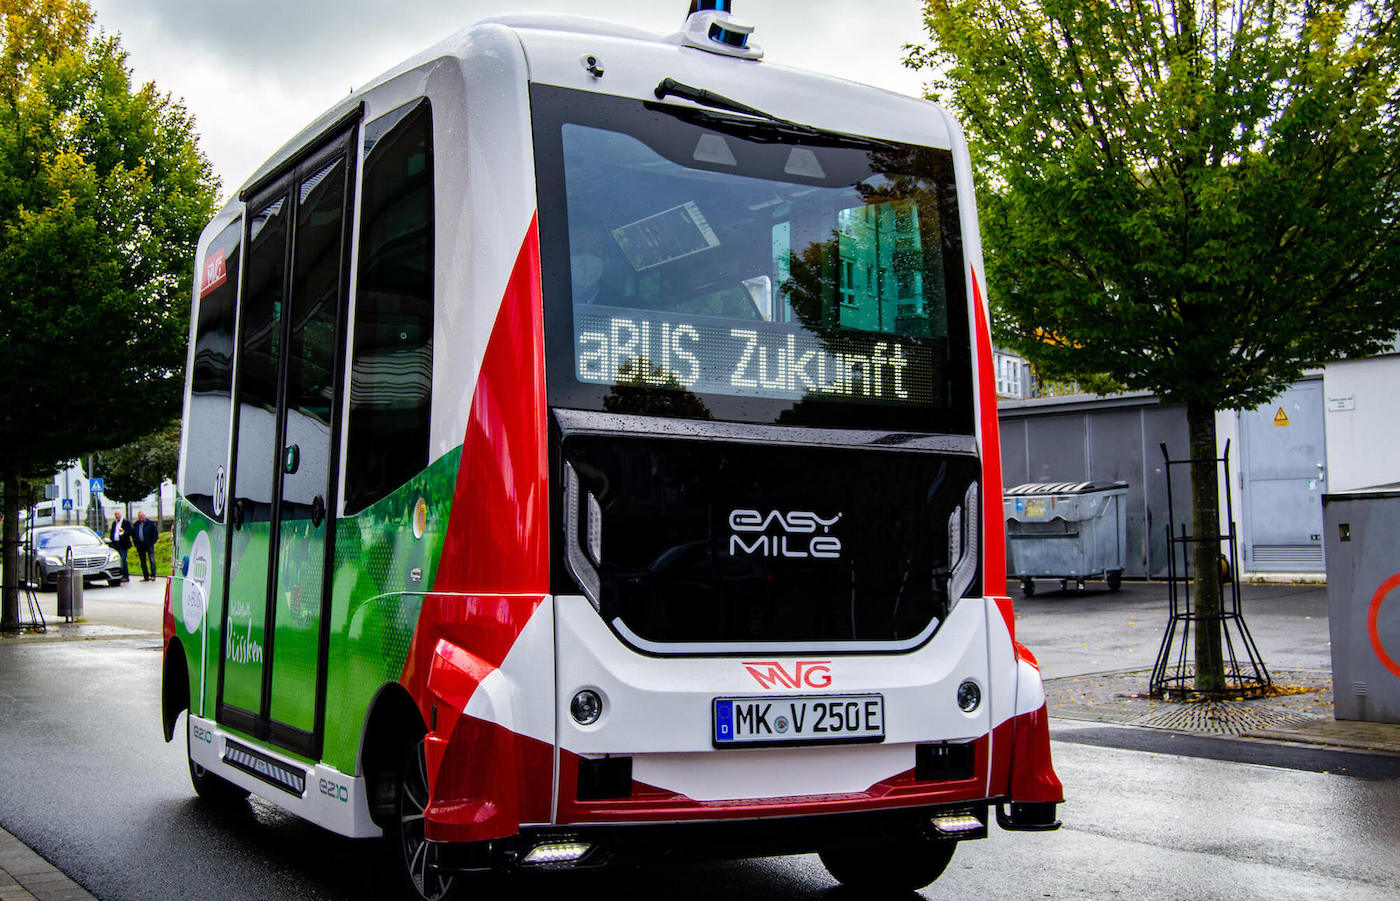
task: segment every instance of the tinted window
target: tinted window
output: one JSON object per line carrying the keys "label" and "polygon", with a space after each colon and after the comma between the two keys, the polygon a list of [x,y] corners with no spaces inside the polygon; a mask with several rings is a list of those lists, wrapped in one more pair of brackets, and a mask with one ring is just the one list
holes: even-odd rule
{"label": "tinted window", "polygon": [[533,90],[551,401],[556,406],[627,413],[830,426],[971,432],[970,358],[961,244],[952,157],[946,150],[778,128],[751,120],[537,85]]}
{"label": "tinted window", "polygon": [[210,244],[202,260],[199,279],[200,291],[196,311],[196,329],[189,415],[186,425],[185,496],[193,504],[211,518],[221,518],[223,511],[223,473],[227,463],[228,437],[233,371],[234,334],[242,222],[238,220],[225,227]]}
{"label": "tinted window", "polygon": [[285,315],[284,279],[286,268],[286,248],[289,231],[287,195],[279,193],[255,208],[249,219],[249,263],[242,311],[239,380],[238,441],[233,496],[241,506],[243,519],[250,521],[270,520],[275,474],[273,467],[279,456],[277,450],[277,411],[279,364],[282,353],[283,323]]}
{"label": "tinted window", "polygon": [[366,126],[358,283],[354,320],[346,480],[346,513],[354,513],[398,488],[428,464],[433,340],[433,168],[430,106],[426,100],[387,115]]}

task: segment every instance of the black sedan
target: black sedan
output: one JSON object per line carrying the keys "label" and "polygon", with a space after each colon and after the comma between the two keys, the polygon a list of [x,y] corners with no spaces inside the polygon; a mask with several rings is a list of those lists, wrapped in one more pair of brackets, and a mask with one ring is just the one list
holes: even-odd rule
{"label": "black sedan", "polygon": [[117,552],[106,545],[101,537],[91,529],[81,526],[52,526],[34,528],[31,541],[21,545],[20,565],[28,580],[43,589],[51,589],[57,587],[58,573],[64,564],[70,547],[72,551],[72,563],[76,571],[82,575],[85,584],[106,579],[113,586],[120,584],[122,577],[121,561]]}

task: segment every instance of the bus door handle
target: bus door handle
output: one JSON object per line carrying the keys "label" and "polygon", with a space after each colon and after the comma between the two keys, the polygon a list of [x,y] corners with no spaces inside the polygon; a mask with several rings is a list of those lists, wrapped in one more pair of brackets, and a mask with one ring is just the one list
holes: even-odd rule
{"label": "bus door handle", "polygon": [[230,512],[230,516],[235,530],[240,530],[243,523],[244,514],[243,499],[236,499],[233,504]]}
{"label": "bus door handle", "polygon": [[317,495],[314,499],[311,506],[311,520],[314,527],[319,527],[326,517],[326,506],[322,495]]}

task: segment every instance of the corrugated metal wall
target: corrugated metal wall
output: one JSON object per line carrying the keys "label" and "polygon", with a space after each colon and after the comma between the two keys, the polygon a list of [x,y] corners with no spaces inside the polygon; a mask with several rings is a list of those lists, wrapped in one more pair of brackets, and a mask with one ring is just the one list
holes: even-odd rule
{"label": "corrugated metal wall", "polygon": [[[1167,488],[1160,443],[1165,442],[1173,459],[1188,457],[1188,436],[1185,407],[1163,407],[1152,394],[1104,398],[1049,398],[1005,403],[999,408],[1004,483],[1007,488],[1029,481],[1122,480],[1128,482],[1125,575],[1162,577],[1167,573]],[[1173,500],[1179,526],[1190,521],[1189,475],[1184,467],[1176,467],[1173,473]]]}

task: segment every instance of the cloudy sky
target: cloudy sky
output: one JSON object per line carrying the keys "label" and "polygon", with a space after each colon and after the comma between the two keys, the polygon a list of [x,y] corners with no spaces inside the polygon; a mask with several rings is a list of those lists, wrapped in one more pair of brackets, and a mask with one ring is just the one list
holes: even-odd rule
{"label": "cloudy sky", "polygon": [[[226,197],[277,147],[337,99],[417,51],[484,17],[524,11],[584,14],[666,33],[677,31],[689,6],[688,0],[418,0],[397,3],[360,0],[241,0],[235,3],[200,0],[90,0],[100,28],[120,34],[138,81],[154,80],[160,89],[182,98],[196,118],[202,145],[222,180]],[[921,40],[921,0],[734,0],[735,15],[756,25],[755,38],[772,61],[825,72],[912,95],[921,93],[923,77],[900,66],[902,43]]]}

